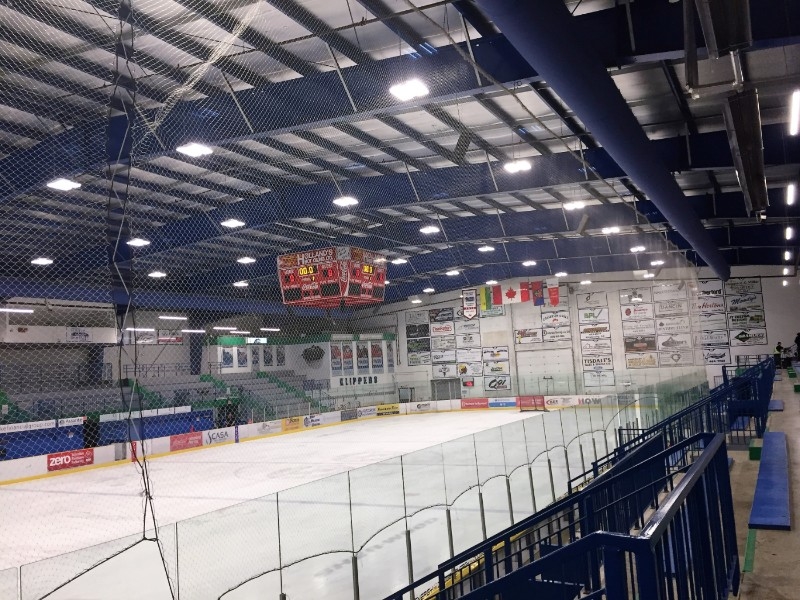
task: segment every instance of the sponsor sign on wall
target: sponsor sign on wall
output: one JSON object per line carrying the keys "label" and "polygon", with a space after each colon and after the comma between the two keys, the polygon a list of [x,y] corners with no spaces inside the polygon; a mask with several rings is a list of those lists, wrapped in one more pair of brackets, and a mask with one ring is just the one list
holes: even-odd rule
{"label": "sponsor sign on wall", "polygon": [[542,330],[537,328],[538,329],[519,329],[514,331],[515,339],[515,344],[521,345],[524,344],[539,343],[543,341],[542,334]]}
{"label": "sponsor sign on wall", "polygon": [[615,378],[613,370],[606,371],[587,371],[583,372],[584,384],[587,387],[592,387],[613,386],[615,383]]}
{"label": "sponsor sign on wall", "polygon": [[700,313],[702,314],[692,316],[692,327],[696,330],[712,330],[726,327],[725,313]]}
{"label": "sponsor sign on wall", "polygon": [[91,330],[84,327],[66,327],[66,331],[65,342],[70,343],[90,343],[92,340]]}
{"label": "sponsor sign on wall", "polygon": [[71,450],[47,455],[47,471],[55,471],[94,464],[94,449],[83,449]]}
{"label": "sponsor sign on wall", "polygon": [[456,363],[456,350],[445,350],[443,351],[433,351],[431,354],[431,361],[433,364],[446,363]]}
{"label": "sponsor sign on wall", "polygon": [[484,409],[488,408],[488,398],[467,398],[465,399],[461,399],[461,409]]}
{"label": "sponsor sign on wall", "polygon": [[365,375],[363,376],[341,377],[338,380],[339,386],[343,387],[363,385],[374,385],[379,383],[379,377],[376,375],[369,376]]}
{"label": "sponsor sign on wall", "polygon": [[456,349],[456,358],[457,362],[466,362],[471,363],[476,362],[480,363],[482,360],[482,352],[480,348],[466,348],[462,349]]}
{"label": "sponsor sign on wall", "polygon": [[721,280],[717,279],[702,279],[697,282],[697,285],[695,295],[699,297],[714,296],[721,296],[723,292],[723,285]]}
{"label": "sponsor sign on wall", "polygon": [[444,336],[438,337],[431,338],[431,348],[433,351],[450,350],[454,350],[456,347],[456,338],[453,336]]}
{"label": "sponsor sign on wall", "polygon": [[517,401],[516,397],[508,397],[504,398],[490,398],[488,401],[488,408],[513,408],[517,406]]}
{"label": "sponsor sign on wall", "polygon": [[623,321],[631,320],[654,319],[654,309],[653,304],[634,304],[630,305],[621,305],[621,315]]}
{"label": "sponsor sign on wall", "polygon": [[725,297],[726,311],[729,312],[754,311],[763,311],[763,298],[762,294],[753,293],[742,295]]}
{"label": "sponsor sign on wall", "polygon": [[563,310],[545,311],[541,312],[542,323],[544,328],[556,328],[570,325],[569,310]]}
{"label": "sponsor sign on wall", "polygon": [[727,325],[729,329],[745,329],[753,327],[762,328],[765,326],[765,315],[764,311],[758,310],[759,311],[745,312],[738,312],[727,314]]}
{"label": "sponsor sign on wall", "polygon": [[480,321],[456,321],[455,324],[455,333],[457,334],[480,333]]}
{"label": "sponsor sign on wall", "polygon": [[577,294],[577,305],[579,309],[587,308],[604,307],[608,305],[606,292],[590,292],[588,293],[581,293]]}
{"label": "sponsor sign on wall", "polygon": [[483,366],[483,371],[485,375],[507,375],[510,373],[509,368],[510,363],[507,361],[484,361]]}
{"label": "sponsor sign on wall", "polygon": [[592,356],[582,356],[583,371],[596,370],[613,370],[613,361],[611,355],[596,355]]}
{"label": "sponsor sign on wall", "polygon": [[432,370],[434,379],[447,379],[456,378],[459,376],[456,364],[435,364]]}
{"label": "sponsor sign on wall", "polygon": [[230,427],[228,428],[207,430],[202,432],[204,445],[209,445],[232,441],[234,441],[235,431],[235,427]]}
{"label": "sponsor sign on wall", "polygon": [[430,412],[434,410],[434,404],[431,402],[420,402],[416,403],[410,403],[408,406],[410,412]]}
{"label": "sponsor sign on wall", "polygon": [[651,287],[646,287],[644,288],[633,288],[620,290],[619,295],[619,300],[621,305],[651,303],[653,302]]}
{"label": "sponsor sign on wall", "polygon": [[626,369],[655,368],[658,366],[658,360],[657,353],[653,352],[646,352],[648,353],[630,354],[625,354],[626,362]]}
{"label": "sponsor sign on wall", "polygon": [[726,365],[731,363],[730,348],[703,348],[701,352],[704,363],[710,365]]}
{"label": "sponsor sign on wall", "polygon": [[678,282],[666,282],[656,285],[652,290],[653,300],[656,301],[672,300],[677,299],[686,298],[687,294],[686,286],[684,282],[676,281]]}
{"label": "sponsor sign on wall", "polygon": [[276,420],[272,421],[263,422],[258,424],[255,430],[256,431],[255,435],[267,435],[277,433],[282,431],[282,420]]}
{"label": "sponsor sign on wall", "polygon": [[202,432],[191,432],[189,433],[179,434],[170,436],[170,452],[192,448],[200,447],[203,445]]}
{"label": "sponsor sign on wall", "polygon": [[358,409],[352,408],[354,409],[348,409],[342,410],[340,414],[341,416],[341,421],[347,421],[354,420],[358,418]]}
{"label": "sponsor sign on wall", "polygon": [[691,330],[689,316],[681,316],[679,317],[663,317],[656,320],[657,329],[659,334],[689,333]]}
{"label": "sponsor sign on wall", "polygon": [[429,315],[428,311],[407,311],[406,314],[406,324],[429,324]]}
{"label": "sponsor sign on wall", "polygon": [[545,397],[542,395],[534,395],[530,396],[518,396],[519,404],[520,408],[526,409],[530,409],[543,410],[545,407]]}
{"label": "sponsor sign on wall", "polygon": [[750,277],[748,278],[732,278],[726,281],[724,285],[726,295],[744,295],[757,293],[758,294],[762,294],[761,277]]}
{"label": "sponsor sign on wall", "polygon": [[691,313],[717,313],[725,311],[725,303],[722,297],[710,297],[700,297],[692,299],[691,304]]}
{"label": "sponsor sign on wall", "polygon": [[694,334],[694,346],[719,345],[729,345],[729,340],[728,331],[723,329],[724,330],[708,330],[699,332]]}
{"label": "sponsor sign on wall", "polygon": [[440,309],[433,309],[429,310],[429,317],[430,323],[435,323],[450,322],[454,321],[455,317],[455,313],[453,308],[442,308]]}
{"label": "sponsor sign on wall", "polygon": [[[407,350],[409,353],[414,352],[430,352],[431,346],[430,338],[421,338],[419,339],[415,339],[407,340]],[[343,353],[345,364],[345,370],[347,367],[347,353],[346,351],[348,344],[343,344]],[[352,362],[352,355],[351,360]]]}
{"label": "sponsor sign on wall", "polygon": [[430,352],[409,352],[407,361],[409,366],[418,366],[427,365],[431,364],[431,356]]}
{"label": "sponsor sign on wall", "polygon": [[611,354],[612,350],[611,339],[598,339],[596,340],[581,340],[581,348],[582,354],[588,355],[597,354]]}
{"label": "sponsor sign on wall", "polygon": [[481,348],[481,338],[480,334],[468,333],[470,334],[462,334],[456,335],[455,340],[457,348]]}
{"label": "sponsor sign on wall", "polygon": [[654,351],[657,349],[656,342],[656,336],[652,335],[643,335],[639,336],[625,336],[623,340],[625,352],[641,352]]}
{"label": "sponsor sign on wall", "polygon": [[559,342],[571,340],[571,328],[567,325],[566,327],[548,328],[543,329],[543,342]]}
{"label": "sponsor sign on wall", "polygon": [[300,417],[289,417],[282,420],[283,427],[283,431],[296,431],[301,429],[303,425],[303,419]]}
{"label": "sponsor sign on wall", "polygon": [[430,326],[427,322],[423,324],[406,324],[406,338],[425,338],[430,336]]}
{"label": "sponsor sign on wall", "polygon": [[694,352],[691,350],[678,350],[670,352],[659,352],[659,367],[675,367],[692,366],[694,363]]}
{"label": "sponsor sign on wall", "polygon": [[658,349],[664,351],[669,351],[681,349],[688,349],[692,348],[692,342],[690,334],[674,334],[666,336],[659,335],[657,341]]}
{"label": "sponsor sign on wall", "polygon": [[303,426],[306,428],[313,428],[322,425],[322,417],[318,414],[313,415],[308,415],[303,418]]}
{"label": "sponsor sign on wall", "polygon": [[383,350],[381,342],[377,341],[370,342],[370,350],[371,364],[373,372],[377,372],[382,373],[383,369]]}
{"label": "sponsor sign on wall", "polygon": [[505,361],[509,360],[509,350],[508,346],[493,346],[491,347],[484,347],[482,350],[482,357],[483,361]]}
{"label": "sponsor sign on wall", "polygon": [[752,329],[730,330],[729,335],[730,346],[742,346],[763,345],[767,344],[767,333],[766,329]]}
{"label": "sponsor sign on wall", "polygon": [[467,363],[459,362],[457,366],[458,374],[460,376],[479,376],[483,375],[483,363],[479,362],[473,362]]}
{"label": "sponsor sign on wall", "polygon": [[579,323],[584,323],[609,322],[609,311],[608,307],[594,307],[592,308],[587,308],[579,309]]}
{"label": "sponsor sign on wall", "polygon": [[658,317],[663,317],[687,314],[688,312],[689,305],[687,300],[663,300],[656,303],[655,308],[655,315]]}
{"label": "sponsor sign on wall", "polygon": [[357,418],[364,418],[377,416],[377,406],[370,406],[366,407],[357,408]]}
{"label": "sponsor sign on wall", "polygon": [[489,391],[511,390],[511,381],[509,375],[498,375],[491,377],[484,376],[484,390]]}
{"label": "sponsor sign on wall", "polygon": [[390,404],[381,404],[376,407],[376,412],[377,416],[381,416],[396,415],[400,414],[400,405],[397,403]]}
{"label": "sponsor sign on wall", "polygon": [[360,373],[361,371],[369,372],[369,351],[367,343],[363,342],[356,342],[357,363],[357,367]]}
{"label": "sponsor sign on wall", "polygon": [[583,340],[610,339],[611,335],[610,329],[610,325],[606,323],[598,323],[594,324],[585,324],[579,326],[580,338]]}
{"label": "sponsor sign on wall", "polygon": [[432,337],[441,336],[451,336],[455,334],[455,329],[454,322],[450,321],[449,322],[431,323],[430,328],[430,333]]}

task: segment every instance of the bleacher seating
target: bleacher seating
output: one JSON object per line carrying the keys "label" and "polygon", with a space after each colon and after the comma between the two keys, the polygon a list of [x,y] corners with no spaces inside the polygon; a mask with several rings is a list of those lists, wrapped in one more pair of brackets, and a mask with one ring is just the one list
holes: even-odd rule
{"label": "bleacher seating", "polygon": [[787,530],[791,529],[791,516],[788,451],[785,432],[768,432],[764,434],[759,470],[749,524],[750,529],[766,529]]}

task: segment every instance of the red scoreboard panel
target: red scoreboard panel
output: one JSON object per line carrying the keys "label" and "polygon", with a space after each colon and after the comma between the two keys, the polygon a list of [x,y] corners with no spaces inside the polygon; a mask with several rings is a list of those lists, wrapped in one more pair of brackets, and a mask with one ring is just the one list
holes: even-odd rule
{"label": "red scoreboard panel", "polygon": [[384,256],[355,247],[331,247],[283,255],[277,258],[278,274],[284,304],[330,308],[344,305],[349,306],[375,304],[383,301],[386,276],[386,260]]}

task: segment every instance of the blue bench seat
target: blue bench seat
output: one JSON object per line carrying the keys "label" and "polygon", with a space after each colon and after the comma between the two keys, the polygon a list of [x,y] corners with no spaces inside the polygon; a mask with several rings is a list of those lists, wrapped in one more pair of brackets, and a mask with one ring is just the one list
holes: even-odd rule
{"label": "blue bench seat", "polygon": [[749,522],[749,528],[756,529],[791,530],[791,523],[790,493],[788,452],[785,432],[767,432],[764,436],[759,470]]}

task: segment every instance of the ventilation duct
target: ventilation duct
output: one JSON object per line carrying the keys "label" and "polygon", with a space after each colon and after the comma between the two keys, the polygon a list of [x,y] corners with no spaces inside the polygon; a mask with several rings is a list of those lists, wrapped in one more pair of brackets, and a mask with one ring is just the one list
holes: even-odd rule
{"label": "ventilation duct", "polygon": [[749,0],[696,0],[696,5],[709,57],[717,58],[730,52],[743,49],[752,45],[752,37],[750,17]]}
{"label": "ventilation duct", "polygon": [[724,120],[734,164],[748,213],[765,211],[769,204],[765,171],[761,122],[757,92],[752,89],[728,96],[723,109]]}
{"label": "ventilation duct", "polygon": [[696,215],[682,191],[655,151],[597,54],[588,48],[563,0],[478,0],[478,4],[493,21],[516,49],[545,80],[577,116],[617,163],[656,206],[674,228],[694,249],[719,277],[726,281],[730,275],[730,267]]}

